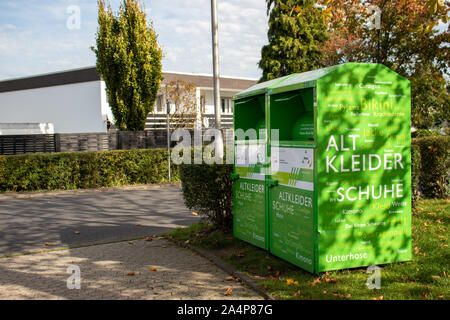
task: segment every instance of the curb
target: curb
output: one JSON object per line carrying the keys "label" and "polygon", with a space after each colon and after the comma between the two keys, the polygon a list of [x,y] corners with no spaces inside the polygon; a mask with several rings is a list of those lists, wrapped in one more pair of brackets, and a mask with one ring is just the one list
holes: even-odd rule
{"label": "curb", "polygon": [[181,187],[180,181],[175,183],[168,183],[145,185],[136,185],[116,187],[112,187],[96,188],[86,189],[64,190],[36,191],[26,192],[10,192],[0,193],[0,200],[32,198],[49,197],[54,196],[73,195],[91,193],[111,192],[120,191],[145,190],[152,190],[165,188],[172,187]]}
{"label": "curb", "polygon": [[190,245],[177,243],[175,243],[182,247],[189,249],[193,251],[207,259],[221,269],[236,278],[241,278],[242,282],[266,300],[276,300],[272,296],[257,285],[251,278],[244,274],[234,269],[234,268],[217,256],[204,250]]}

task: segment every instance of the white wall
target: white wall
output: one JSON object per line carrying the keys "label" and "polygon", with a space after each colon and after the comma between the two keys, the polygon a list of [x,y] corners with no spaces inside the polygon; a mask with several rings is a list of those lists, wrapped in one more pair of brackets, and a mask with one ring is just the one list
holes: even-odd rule
{"label": "white wall", "polygon": [[22,135],[45,134],[54,134],[54,125],[51,123],[0,123],[0,135]]}
{"label": "white wall", "polygon": [[114,123],[114,117],[112,113],[111,109],[108,102],[108,99],[106,91],[106,85],[104,81],[101,81],[101,105],[102,119],[105,121],[107,121],[107,119],[113,123]]}
{"label": "white wall", "polygon": [[0,123],[54,123],[54,133],[106,132],[106,115],[110,107],[104,105],[103,88],[100,80],[90,82],[26,90],[0,93]]}
{"label": "white wall", "polygon": [[[202,93],[205,97],[205,108],[206,114],[215,114],[214,105],[214,93],[213,89],[201,89],[201,95]],[[220,93],[221,98],[230,98],[230,99],[236,94],[240,92],[241,91],[233,90],[221,90]],[[231,112],[229,113],[225,113],[228,114],[232,114]],[[221,107],[220,105],[220,109],[221,111]]]}

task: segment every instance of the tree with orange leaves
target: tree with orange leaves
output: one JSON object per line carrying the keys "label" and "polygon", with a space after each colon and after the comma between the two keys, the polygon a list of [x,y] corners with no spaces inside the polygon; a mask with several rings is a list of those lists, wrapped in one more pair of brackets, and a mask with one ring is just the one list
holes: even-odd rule
{"label": "tree with orange leaves", "polygon": [[328,28],[329,38],[322,46],[323,58],[321,63],[325,66],[348,62],[366,62],[383,64],[411,80],[413,105],[412,110],[413,125],[420,127],[430,127],[438,120],[450,120],[450,98],[446,89],[448,82],[444,77],[449,74],[450,49],[448,45],[450,41],[450,27],[446,26],[450,9],[450,1],[431,0],[319,0],[318,4],[322,6],[324,21]]}

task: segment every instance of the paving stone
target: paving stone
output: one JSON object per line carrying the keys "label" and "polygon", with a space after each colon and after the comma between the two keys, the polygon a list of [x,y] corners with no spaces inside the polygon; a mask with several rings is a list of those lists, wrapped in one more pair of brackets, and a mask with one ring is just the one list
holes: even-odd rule
{"label": "paving stone", "polygon": [[[240,283],[223,281],[229,275],[201,256],[193,255],[190,250],[177,247],[161,239],[155,239],[151,242],[142,240],[134,242],[132,246],[125,242],[99,245],[80,248],[10,257],[0,259],[0,299],[43,299],[47,300],[70,299],[202,299],[261,299],[259,295]],[[79,266],[81,274],[81,289],[67,289],[67,280],[70,275],[66,270],[71,265]],[[232,295],[227,297],[222,294],[229,288],[233,288]],[[150,271],[151,266],[157,267],[157,271]],[[134,271],[134,276],[127,275]]]}

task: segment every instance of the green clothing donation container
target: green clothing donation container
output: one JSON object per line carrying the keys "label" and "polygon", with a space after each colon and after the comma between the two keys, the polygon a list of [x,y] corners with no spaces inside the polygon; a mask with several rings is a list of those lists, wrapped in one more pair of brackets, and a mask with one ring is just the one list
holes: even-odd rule
{"label": "green clothing donation container", "polygon": [[411,191],[410,116],[411,102],[409,81],[383,65],[374,64],[347,63],[340,65],[289,76],[258,84],[234,96],[235,161],[234,168],[234,235],[312,273],[411,260]]}

